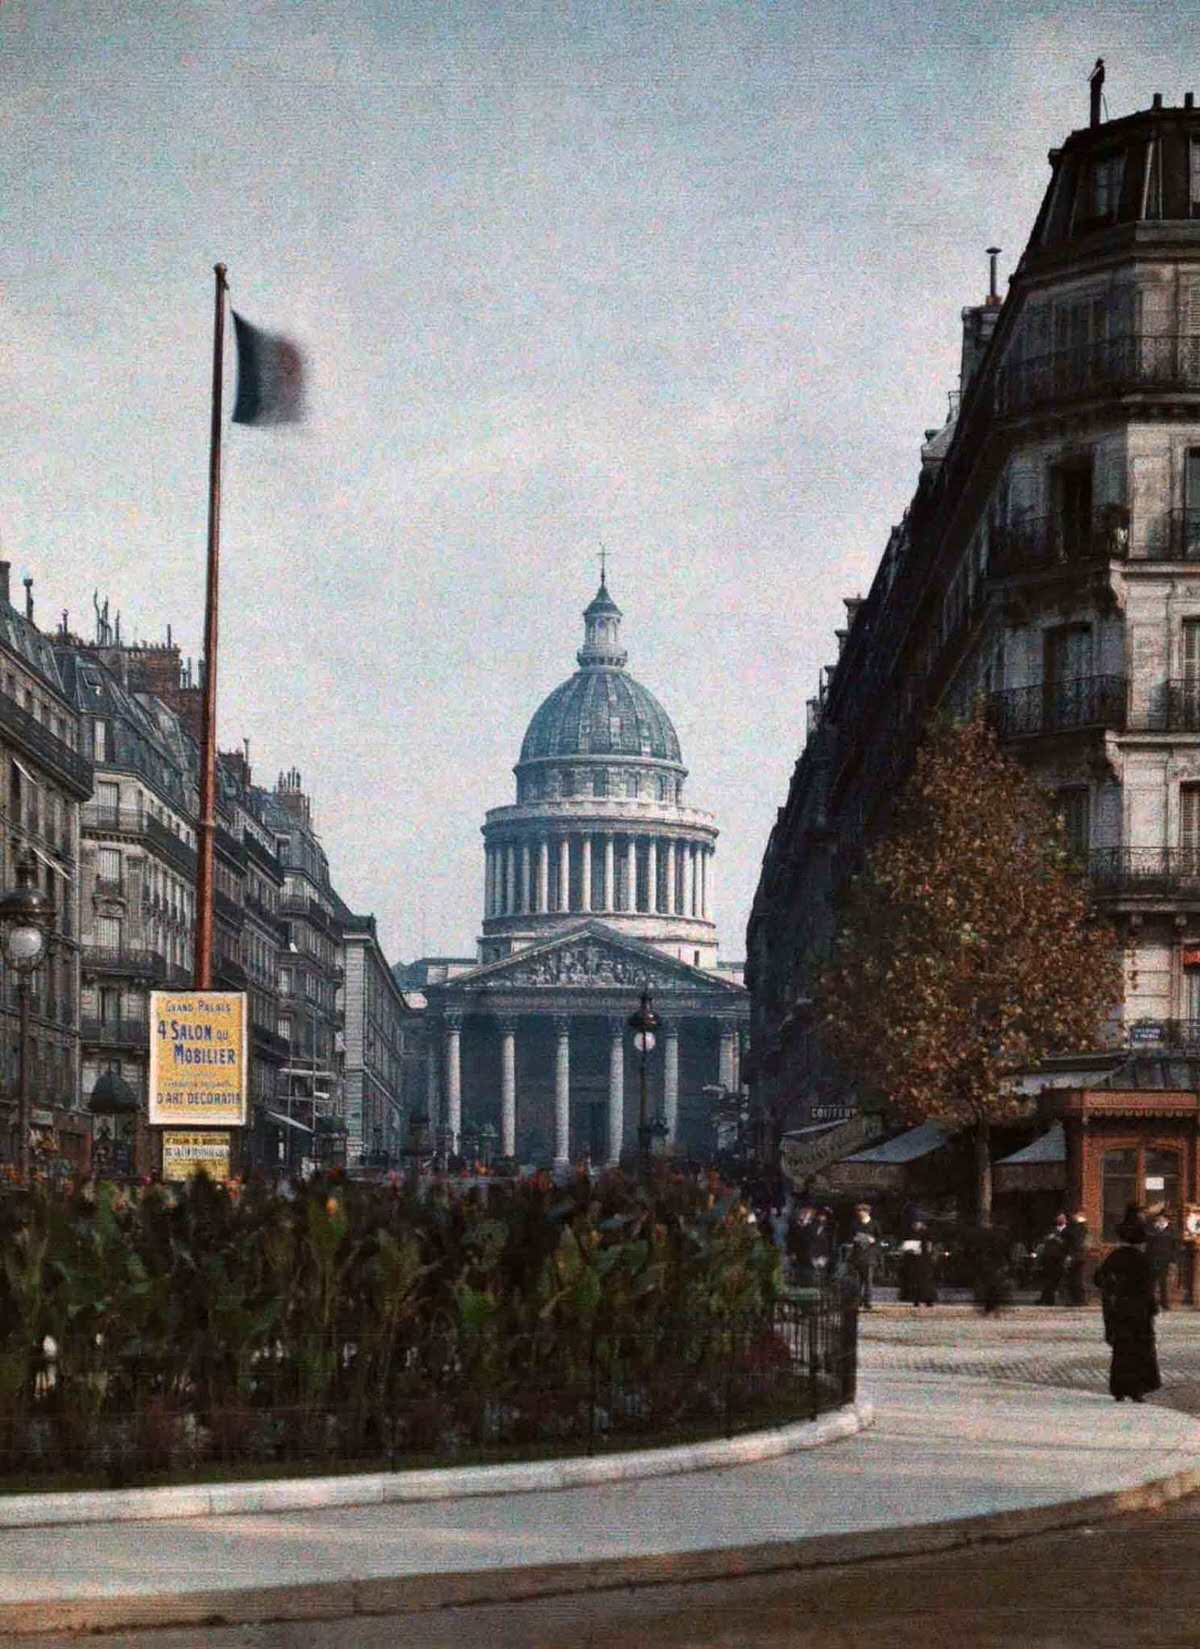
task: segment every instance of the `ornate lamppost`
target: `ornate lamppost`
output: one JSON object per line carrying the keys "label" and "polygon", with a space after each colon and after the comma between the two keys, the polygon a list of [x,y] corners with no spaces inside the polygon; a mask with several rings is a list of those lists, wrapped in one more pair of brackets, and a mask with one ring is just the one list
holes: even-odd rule
{"label": "ornate lamppost", "polygon": [[54,922],[54,908],[51,898],[36,885],[37,866],[32,854],[26,853],[16,866],[17,886],[0,897],[0,941],[6,962],[17,973],[19,1017],[19,1063],[17,1119],[17,1169],[22,1180],[28,1179],[30,1164],[30,1125],[29,990],[30,976],[46,957]]}
{"label": "ornate lamppost", "polygon": [[646,1058],[655,1046],[655,1032],[659,1023],[658,1016],[653,1012],[648,984],[644,985],[638,1010],[629,1016],[628,1023],[633,1032],[633,1043],[639,1055],[639,1076],[640,1082],[638,1144],[639,1174],[646,1179],[649,1174],[653,1137],[657,1130],[648,1115]]}

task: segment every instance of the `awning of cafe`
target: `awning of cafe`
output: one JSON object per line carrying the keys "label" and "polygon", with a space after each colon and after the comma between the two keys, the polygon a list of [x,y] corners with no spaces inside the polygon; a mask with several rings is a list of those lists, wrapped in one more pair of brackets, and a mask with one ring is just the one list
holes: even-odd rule
{"label": "awning of cafe", "polygon": [[902,1189],[905,1183],[905,1170],[911,1164],[943,1148],[950,1136],[944,1128],[934,1122],[924,1122],[891,1139],[856,1152],[831,1165],[824,1175],[832,1186],[843,1189]]}
{"label": "awning of cafe", "polygon": [[1060,1121],[1026,1146],[994,1164],[993,1185],[997,1193],[1044,1190],[1063,1190],[1066,1185],[1066,1145],[1063,1125]]}

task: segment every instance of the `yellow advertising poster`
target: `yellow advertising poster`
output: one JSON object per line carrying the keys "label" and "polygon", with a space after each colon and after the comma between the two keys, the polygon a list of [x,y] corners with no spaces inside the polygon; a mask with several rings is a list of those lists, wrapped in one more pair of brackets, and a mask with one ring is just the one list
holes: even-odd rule
{"label": "yellow advertising poster", "polygon": [[202,1169],[214,1180],[227,1180],[230,1175],[230,1136],[227,1130],[166,1130],[162,1137],[162,1173],[165,1180],[173,1181],[184,1180]]}
{"label": "yellow advertising poster", "polygon": [[191,1128],[199,1125],[242,1126],[246,1123],[248,1085],[247,996],[240,992],[189,991],[179,992],[157,991],[151,993],[149,1084],[149,1121],[152,1126]]}

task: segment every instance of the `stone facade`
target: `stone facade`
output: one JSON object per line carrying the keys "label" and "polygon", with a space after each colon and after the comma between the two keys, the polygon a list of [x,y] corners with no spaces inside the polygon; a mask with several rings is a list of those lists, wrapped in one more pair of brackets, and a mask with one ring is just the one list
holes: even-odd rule
{"label": "stone facade", "polygon": [[[1200,1044],[1200,110],[1155,108],[1073,133],[1051,156],[1052,179],[1003,304],[993,287],[985,303],[965,310],[961,385],[945,429],[927,432],[917,493],[889,540],[867,600],[849,600],[837,656],[810,704],[809,737],[768,847],[748,933],[748,982],[753,994],[754,1087],[760,1113],[776,1129],[856,1098],[824,1060],[807,1013],[809,968],[830,940],[832,899],[882,820],[928,718],[943,708],[961,712],[982,695],[999,734],[1057,800],[1075,848],[1124,940],[1127,985],[1113,1016],[1117,1035]],[[1104,1071],[1101,1050],[1065,1050],[1063,1056]]]}

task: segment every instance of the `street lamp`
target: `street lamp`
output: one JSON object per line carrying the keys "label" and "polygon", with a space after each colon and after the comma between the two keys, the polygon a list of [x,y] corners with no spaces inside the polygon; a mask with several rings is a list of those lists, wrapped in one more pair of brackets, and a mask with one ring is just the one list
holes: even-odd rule
{"label": "street lamp", "polygon": [[638,1138],[639,1172],[644,1179],[649,1176],[652,1139],[655,1131],[648,1117],[646,1058],[655,1046],[655,1031],[660,1023],[652,1008],[649,988],[647,983],[643,988],[638,1010],[629,1016],[628,1023],[633,1032],[633,1043],[639,1055],[640,1090]]}
{"label": "street lamp", "polygon": [[17,974],[19,1010],[19,1060],[17,1126],[17,1171],[23,1180],[28,1178],[30,1165],[29,1132],[29,978],[45,957],[54,921],[54,908],[50,897],[36,886],[37,861],[27,852],[16,866],[17,886],[0,897],[0,941],[6,962]]}

